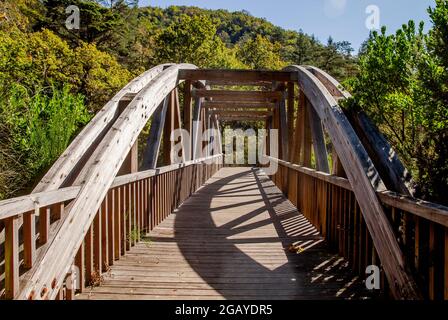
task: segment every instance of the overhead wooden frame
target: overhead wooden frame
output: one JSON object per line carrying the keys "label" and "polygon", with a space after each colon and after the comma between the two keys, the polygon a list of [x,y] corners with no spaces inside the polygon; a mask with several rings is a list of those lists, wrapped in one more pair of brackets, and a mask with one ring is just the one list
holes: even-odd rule
{"label": "overhead wooden frame", "polygon": [[199,70],[180,70],[179,75],[179,80],[198,80],[211,81],[215,84],[243,84],[272,83],[272,81],[286,82],[291,81],[297,81],[296,76],[293,72],[283,71],[269,71],[247,70],[229,70],[207,69],[203,69]]}
{"label": "overhead wooden frame", "polygon": [[388,280],[391,285],[391,291],[396,299],[421,299],[417,286],[409,269],[397,241],[392,228],[386,216],[380,200],[376,194],[376,183],[381,183],[381,179],[368,154],[334,97],[321,82],[318,78],[305,68],[300,66],[289,66],[285,70],[297,72],[298,84],[312,105],[327,130],[338,155],[345,169],[363,215],[366,224],[372,238]]}
{"label": "overhead wooden frame", "polygon": [[263,109],[273,109],[276,105],[275,103],[269,102],[258,102],[224,101],[217,101],[219,102],[211,101],[205,101],[201,104],[203,108],[209,108],[224,109],[229,108],[256,109],[254,108]]}
{"label": "overhead wooden frame", "polygon": [[198,98],[205,98],[210,99],[214,102],[240,102],[263,103],[274,102],[279,101],[283,97],[281,91],[248,91],[226,90],[216,90],[196,89],[192,91],[192,96]]}
{"label": "overhead wooden frame", "polygon": [[247,116],[248,117],[240,116],[233,116],[235,117],[229,116],[222,116],[224,117],[219,117],[217,118],[221,121],[265,121],[270,117],[254,117],[256,116],[251,117]]}
{"label": "overhead wooden frame", "polygon": [[261,116],[268,117],[273,115],[273,113],[272,112],[264,111],[215,111],[213,110],[208,112],[213,115],[214,114],[220,116],[245,116],[243,117],[250,116]]}

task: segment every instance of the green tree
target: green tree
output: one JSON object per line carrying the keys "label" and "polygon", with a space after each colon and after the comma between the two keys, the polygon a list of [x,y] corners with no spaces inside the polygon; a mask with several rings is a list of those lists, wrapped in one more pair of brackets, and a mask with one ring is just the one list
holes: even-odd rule
{"label": "green tree", "polygon": [[446,203],[446,194],[448,194],[448,116],[447,83],[448,75],[447,43],[448,35],[448,0],[436,0],[436,7],[428,11],[434,25],[428,34],[423,34],[423,22],[417,28],[413,20],[393,34],[388,36],[384,27],[380,33],[373,32],[360,58],[360,71],[357,77],[347,82],[354,95],[354,100],[350,102],[352,107],[361,107],[372,117],[400,155],[416,179],[419,195],[437,202]]}
{"label": "green tree", "polygon": [[7,96],[3,95],[0,100],[0,135],[3,139],[0,145],[0,181],[5,183],[0,183],[0,198],[7,197],[31,185],[36,177],[42,174],[59,156],[66,148],[75,134],[91,118],[84,104],[82,95],[73,95],[67,85],[60,90],[55,88],[46,89],[31,95],[25,87],[13,84]]}
{"label": "green tree", "polygon": [[235,63],[234,58],[229,50],[227,50],[223,42],[216,34],[216,26],[210,19],[205,16],[190,16],[183,14],[178,17],[174,22],[158,34],[155,39],[155,59],[154,64],[170,62],[179,63],[191,63],[201,67],[209,67],[216,66],[221,63]]}
{"label": "green tree", "polygon": [[287,64],[280,58],[280,45],[277,43],[273,43],[266,38],[258,34],[255,38],[249,39],[238,46],[237,57],[245,64],[252,69],[266,69],[279,70],[283,68]]}

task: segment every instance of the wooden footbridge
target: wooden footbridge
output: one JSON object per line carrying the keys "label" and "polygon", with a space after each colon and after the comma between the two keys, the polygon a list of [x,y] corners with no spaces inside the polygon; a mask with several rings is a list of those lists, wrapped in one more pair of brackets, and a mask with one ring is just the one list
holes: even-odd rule
{"label": "wooden footbridge", "polygon": [[[379,297],[398,299],[448,299],[448,208],[413,198],[411,178],[393,150],[363,112],[341,108],[339,102],[351,97],[331,76],[312,66],[292,66],[280,71],[202,70],[188,64],[165,64],[151,69],[129,83],[87,125],[29,195],[0,202],[0,293],[4,299],[276,299],[322,299]],[[259,166],[245,167],[227,166],[222,149],[222,126],[239,121],[252,121],[279,135],[269,135],[266,143],[259,146],[263,151]],[[366,278],[366,267],[372,265],[380,267],[380,290],[367,290],[363,282]]]}

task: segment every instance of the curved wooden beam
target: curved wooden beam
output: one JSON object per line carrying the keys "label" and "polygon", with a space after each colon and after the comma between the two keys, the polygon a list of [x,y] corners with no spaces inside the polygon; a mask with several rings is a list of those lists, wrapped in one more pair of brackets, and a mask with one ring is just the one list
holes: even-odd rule
{"label": "curved wooden beam", "polygon": [[166,64],[157,66],[145,72],[141,75],[134,79],[114,96],[96,115],[80,133],[75,138],[69,146],[40,181],[33,191],[34,193],[58,189],[78,165],[80,160],[82,159],[112,121],[118,117],[119,102],[127,96],[134,96],[166,68],[172,66],[172,64]]}
{"label": "curved wooden beam", "polygon": [[94,217],[129,151],[134,144],[145,125],[156,109],[165,98],[178,84],[178,74],[180,69],[196,69],[194,65],[181,64],[172,66],[162,71],[147,84],[135,97],[104,137],[98,147],[99,151],[93,164],[89,169],[79,194],[73,202],[70,210],[66,213],[70,218],[65,220],[56,235],[54,240],[46,249],[42,261],[28,272],[27,278],[24,282],[18,299],[27,299],[31,296],[38,299],[45,298],[51,299],[55,298],[63,283],[64,278],[69,269],[84,238],[93,221]]}
{"label": "curved wooden beam", "polygon": [[[385,138],[374,124],[370,120],[366,114],[362,111],[343,110],[348,119],[366,148],[366,150],[374,163],[388,189],[407,195],[413,195],[414,191],[411,186],[412,182],[412,177],[400,160],[397,154],[393,149]],[[318,78],[321,82],[334,97],[348,99],[352,97],[350,93],[346,91],[338,81],[325,72],[318,68],[310,66],[305,67]]]}
{"label": "curved wooden beam", "polygon": [[319,80],[318,78],[305,68],[300,66],[290,66],[284,70],[297,72],[298,83],[306,96],[312,104],[327,130],[344,167],[346,169],[347,175],[361,209],[363,216],[385,271],[386,276],[391,286],[391,291],[396,299],[416,299],[421,298],[415,282],[408,268],[393,231],[387,219],[380,201],[376,194],[376,184],[382,182],[371,160],[352,127],[334,97]]}

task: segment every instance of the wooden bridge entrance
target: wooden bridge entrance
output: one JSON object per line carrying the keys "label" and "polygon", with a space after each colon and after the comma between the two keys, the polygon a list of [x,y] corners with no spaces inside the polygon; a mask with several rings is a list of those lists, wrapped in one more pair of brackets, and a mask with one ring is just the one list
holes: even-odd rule
{"label": "wooden bridge entrance", "polygon": [[[168,64],[155,67],[133,80],[110,101],[79,134],[29,195],[0,202],[0,297],[8,299],[74,299],[76,294],[81,298],[296,298],[368,297],[362,285],[368,265],[380,268],[381,292],[384,297],[398,299],[448,299],[448,208],[414,198],[409,174],[390,145],[364,113],[342,108],[340,102],[351,97],[337,81],[321,70],[308,66],[290,66],[281,71],[235,70],[202,70],[188,64]],[[224,125],[236,121],[252,122],[274,134],[259,146],[262,170],[270,173],[268,178],[255,168],[226,168],[224,158],[222,132]]]}
{"label": "wooden bridge entrance", "polygon": [[336,254],[330,252],[324,239],[317,230],[284,196],[271,180],[256,168],[232,168],[222,168],[210,179],[177,210],[146,236],[122,259],[114,264],[104,275],[100,286],[87,288],[77,299],[283,299],[328,299],[368,297],[373,295],[368,293],[359,277],[350,272],[348,261]]}

